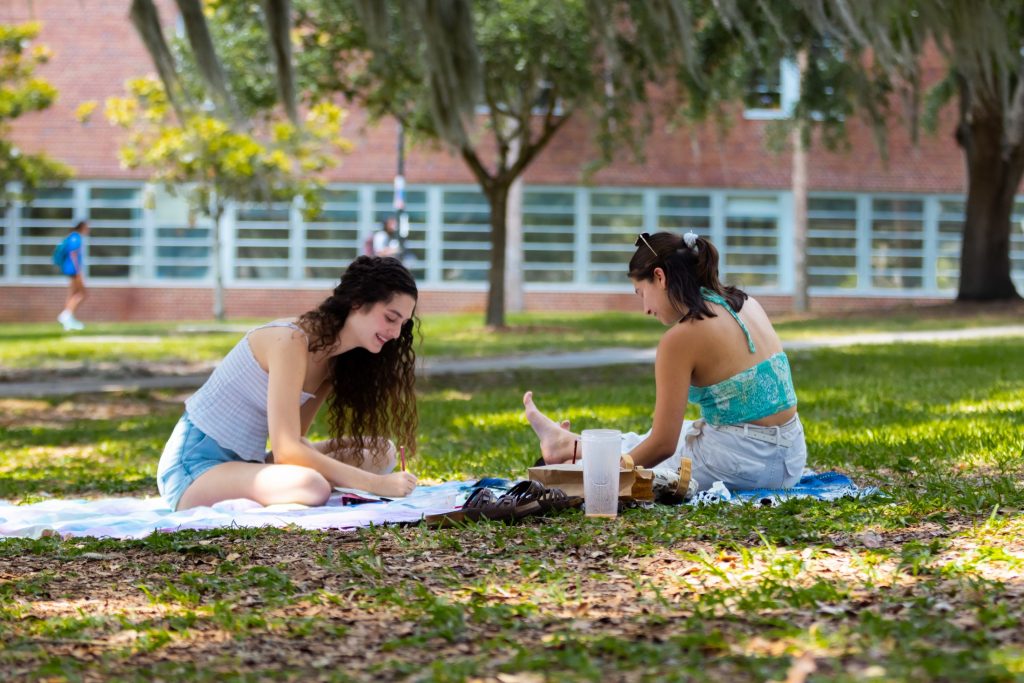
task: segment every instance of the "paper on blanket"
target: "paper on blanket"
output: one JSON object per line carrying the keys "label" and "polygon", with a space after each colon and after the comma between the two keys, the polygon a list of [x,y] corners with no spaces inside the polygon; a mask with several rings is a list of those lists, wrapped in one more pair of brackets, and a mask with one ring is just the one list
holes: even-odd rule
{"label": "paper on blanket", "polygon": [[389,502],[392,498],[387,498],[358,489],[335,486],[333,492],[343,494],[343,499],[347,500],[360,501],[369,503],[382,502]]}

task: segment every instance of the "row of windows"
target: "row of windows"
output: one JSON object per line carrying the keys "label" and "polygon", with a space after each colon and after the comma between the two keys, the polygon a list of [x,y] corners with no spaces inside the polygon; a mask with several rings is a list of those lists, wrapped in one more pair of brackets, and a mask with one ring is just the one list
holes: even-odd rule
{"label": "row of windows", "polygon": [[[721,250],[723,278],[737,285],[770,291],[792,290],[791,199],[787,193],[580,188],[530,188],[523,193],[523,279],[527,284],[558,286],[627,286],[625,271],[638,232],[691,230],[711,237]],[[26,282],[56,277],[50,254],[74,221],[87,217],[91,226],[86,255],[87,275],[92,278],[138,282],[205,280],[210,276],[212,230],[207,220],[190,215],[183,200],[161,190],[137,186],[80,182],[40,193],[30,204],[6,206],[0,216],[0,280]],[[957,286],[964,200],[941,196],[859,195],[813,195],[809,202],[808,264],[810,285],[820,291],[871,292],[901,290],[952,292]],[[334,188],[324,194],[323,210],[315,219],[304,219],[297,208],[286,204],[239,206],[228,212],[223,235],[227,283],[332,280],[362,249],[363,240],[392,210],[392,189],[383,185]],[[430,186],[410,188],[405,194],[408,215],[407,262],[421,284],[485,283],[489,265],[489,208],[482,194],[471,187]],[[1024,287],[1024,233],[1015,229],[1011,247],[1015,280]],[[1024,219],[1024,202],[1017,203],[1013,219],[1018,226]]]}

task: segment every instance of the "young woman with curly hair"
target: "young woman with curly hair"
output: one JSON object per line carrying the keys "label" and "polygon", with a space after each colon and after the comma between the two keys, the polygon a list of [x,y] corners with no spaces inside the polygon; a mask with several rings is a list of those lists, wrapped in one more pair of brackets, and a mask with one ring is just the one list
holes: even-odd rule
{"label": "young woman with curly hair", "polygon": [[[414,389],[413,327],[418,291],[411,274],[397,259],[361,256],[349,265],[334,292],[316,308],[294,319],[273,321],[249,331],[218,366],[203,386],[185,402],[185,411],[167,443],[158,467],[158,490],[172,509],[180,510],[235,498],[248,498],[265,505],[279,503],[324,504],[335,486],[355,488],[390,497],[408,496],[418,482],[410,472],[393,472],[396,461],[395,439],[414,453],[417,416]],[[305,437],[323,402],[328,402],[330,439],[315,443]]]}

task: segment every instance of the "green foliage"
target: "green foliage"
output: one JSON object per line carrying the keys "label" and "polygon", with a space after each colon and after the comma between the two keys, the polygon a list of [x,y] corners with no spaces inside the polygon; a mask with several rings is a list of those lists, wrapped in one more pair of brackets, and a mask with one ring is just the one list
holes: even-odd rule
{"label": "green foliage", "polygon": [[807,56],[807,66],[799,78],[799,98],[791,111],[781,110],[782,118],[767,125],[767,142],[770,148],[779,150],[787,146],[793,127],[800,126],[806,145],[816,138],[828,149],[840,149],[846,146],[845,128],[848,118],[860,112],[872,125],[884,155],[887,117],[891,114],[889,96],[893,89],[892,80],[866,58],[862,48],[835,40],[814,23],[812,10],[791,2],[773,1],[721,9],[708,3],[697,4],[705,10],[695,28],[697,69],[679,73],[688,93],[677,115],[680,120],[700,121],[714,119],[726,128],[730,127],[738,105],[753,109],[780,107],[784,104],[772,98],[776,91],[761,93],[762,88],[780,84],[780,64],[783,59],[795,64],[801,52]]}
{"label": "green foliage", "polygon": [[673,45],[681,36],[668,34],[665,26],[655,27],[655,13],[643,3],[623,4],[617,17],[608,17],[603,6],[581,0],[553,3],[538,0],[490,0],[472,3],[472,47],[480,64],[478,84],[468,74],[453,86],[478,95],[477,105],[487,105],[487,113],[478,117],[488,136],[452,134],[442,124],[451,114],[439,113],[435,80],[440,67],[435,64],[451,57],[444,46],[432,45],[413,13],[400,3],[384,3],[382,27],[369,26],[353,1],[300,0],[296,5],[301,46],[296,58],[302,78],[318,93],[340,93],[364,106],[374,118],[396,116],[418,139],[445,142],[479,156],[493,144],[501,158],[489,172],[496,177],[509,169],[504,156],[512,139],[522,136],[523,150],[544,146],[543,138],[551,126],[581,111],[594,119],[606,162],[624,142],[638,152],[651,120],[640,112],[648,107],[649,85],[666,76],[677,57]]}
{"label": "green foliage", "polygon": [[[203,10],[217,52],[218,66],[226,72],[228,93],[238,113],[234,118],[212,104],[216,97],[201,76],[195,55],[182,37],[171,39],[172,55],[181,90],[172,102],[163,83],[154,78],[134,78],[126,83],[126,96],[107,99],[105,111],[108,120],[128,132],[120,152],[122,163],[129,168],[148,168],[171,192],[184,192],[194,212],[218,219],[227,202],[272,202],[301,198],[303,211],[311,215],[319,211],[323,171],[338,163],[351,146],[340,134],[346,113],[328,100],[308,100],[303,121],[290,122],[276,105],[275,80],[262,6],[258,3],[216,1],[204,3]],[[84,103],[77,115],[84,119],[91,115],[93,103]]]}
{"label": "green foliage", "polygon": [[0,188],[11,182],[21,183],[24,193],[30,196],[33,190],[42,184],[58,182],[71,176],[71,168],[43,154],[26,154],[5,138],[9,133],[9,122],[27,113],[41,111],[50,107],[57,97],[57,90],[45,80],[34,76],[35,69],[49,60],[50,50],[45,45],[32,44],[40,29],[38,22],[16,25],[0,24]]}
{"label": "green foliage", "polygon": [[336,161],[337,154],[348,149],[348,144],[339,134],[345,112],[330,103],[320,103],[309,109],[303,128],[298,128],[289,122],[268,120],[263,129],[241,130],[219,117],[200,111],[188,111],[181,120],[175,116],[160,82],[151,77],[129,80],[127,97],[108,99],[105,113],[111,122],[127,131],[127,141],[121,150],[122,162],[129,168],[143,167],[155,169],[155,179],[174,191],[186,191],[191,207],[198,212],[218,219],[227,201],[288,201],[297,196],[304,197],[306,209],[315,210],[319,203],[319,174]]}
{"label": "green foliage", "polygon": [[[264,120],[277,114],[278,96],[276,85],[276,70],[270,53],[263,3],[232,0],[209,0],[202,3],[208,26],[230,88],[243,118]],[[206,87],[199,75],[195,57],[186,39],[178,34],[171,41],[170,48],[180,67],[180,75],[186,96],[193,102],[203,102],[206,96]]]}

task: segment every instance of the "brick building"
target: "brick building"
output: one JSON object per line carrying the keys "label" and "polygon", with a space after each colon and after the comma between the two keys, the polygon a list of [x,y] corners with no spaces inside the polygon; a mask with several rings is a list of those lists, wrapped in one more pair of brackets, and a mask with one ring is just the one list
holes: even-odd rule
{"label": "brick building", "polygon": [[[126,78],[152,72],[150,61],[127,18],[130,0],[11,0],[0,6],[0,23],[38,20],[44,25],[38,41],[52,48],[55,58],[39,73],[61,92],[52,109],[17,119],[13,135],[21,149],[50,153],[75,168],[76,178],[63,187],[41,193],[31,206],[10,205],[0,212],[0,321],[50,320],[60,308],[66,284],[49,262],[53,246],[77,217],[89,218],[92,227],[86,258],[91,295],[81,312],[84,319],[205,319],[211,310],[209,224],[190,225],[185,204],[159,187],[147,186],[145,173],[123,170],[116,159],[119,133],[99,116],[83,125],[73,115],[80,103],[122,94]],[[570,121],[525,174],[523,256],[526,307],[531,310],[633,309],[636,305],[624,271],[637,231],[693,229],[712,238],[722,251],[725,280],[745,287],[774,310],[786,309],[793,288],[790,155],[766,150],[765,128],[793,95],[791,76],[783,64],[774,109],[746,110],[726,133],[713,126],[677,129],[656,126],[642,164],[626,158],[605,168],[583,184],[582,169],[595,157],[586,120]],[[914,147],[903,127],[893,124],[886,165],[864,123],[849,122],[849,150],[833,154],[816,147],[810,154],[810,278],[813,309],[866,307],[916,300],[942,301],[956,294],[964,186],[963,159],[953,140],[951,110],[935,138],[926,136]],[[355,150],[332,175],[323,215],[309,223],[288,205],[235,207],[224,222],[226,307],[232,317],[292,314],[319,301],[383,216],[392,211],[396,129],[389,121],[370,127],[361,112],[352,110],[346,130]],[[488,256],[488,207],[461,159],[440,150],[411,149],[406,157],[406,198],[411,224],[408,244],[422,293],[421,310],[483,310]],[[1024,233],[1014,232],[1014,276],[1024,291]],[[173,3],[162,2],[165,17],[173,16]],[[1014,220],[1024,220],[1024,198]]]}

